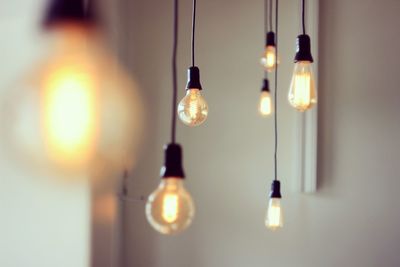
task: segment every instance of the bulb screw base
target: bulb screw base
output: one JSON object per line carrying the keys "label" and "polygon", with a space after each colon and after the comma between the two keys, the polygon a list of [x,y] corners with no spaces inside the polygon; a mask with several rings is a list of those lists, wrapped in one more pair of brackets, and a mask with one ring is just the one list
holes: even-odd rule
{"label": "bulb screw base", "polygon": [[275,33],[271,31],[269,32],[267,32],[266,37],[266,46],[274,46],[274,47],[276,46],[275,39]]}
{"label": "bulb screw base", "polygon": [[311,43],[310,38],[308,35],[304,34],[303,35],[299,35],[297,38],[296,47],[296,53],[294,61],[296,62],[301,61],[306,61],[313,62],[313,58],[311,54]]}
{"label": "bulb screw base", "polygon": [[263,83],[261,91],[264,92],[264,91],[269,92],[270,92],[269,81],[268,79],[263,79]]}
{"label": "bulb screw base", "polygon": [[50,0],[43,21],[43,28],[49,28],[57,24],[66,22],[70,22],[86,24],[90,25],[95,24],[95,18],[92,6],[85,7],[85,0]]}
{"label": "bulb screw base", "polygon": [[164,166],[161,168],[160,175],[163,178],[171,178],[171,177],[184,179],[185,176],[184,173],[182,165],[182,149],[180,145],[175,143],[171,143],[169,144],[164,146],[165,159],[164,160]]}
{"label": "bulb screw base", "polygon": [[187,73],[188,79],[186,87],[186,90],[193,89],[197,89],[202,90],[202,87],[200,81],[200,72],[198,67],[194,66],[193,66],[189,68],[188,69]]}
{"label": "bulb screw base", "polygon": [[270,199],[271,198],[282,198],[280,190],[280,181],[276,180],[274,180],[271,185]]}

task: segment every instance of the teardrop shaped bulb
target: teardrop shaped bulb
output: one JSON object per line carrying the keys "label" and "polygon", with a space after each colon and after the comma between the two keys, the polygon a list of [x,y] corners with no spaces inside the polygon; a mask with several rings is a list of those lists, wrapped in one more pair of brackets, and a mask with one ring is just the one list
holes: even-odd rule
{"label": "teardrop shaped bulb", "polygon": [[275,68],[277,63],[276,50],[275,46],[269,45],[267,46],[266,47],[263,56],[261,59],[261,63],[268,72],[272,72]]}
{"label": "teardrop shaped bulb", "polygon": [[271,95],[269,91],[262,91],[260,96],[259,105],[259,112],[261,116],[266,117],[272,114],[272,102]]}
{"label": "teardrop shaped bulb", "polygon": [[279,198],[270,198],[268,206],[268,208],[266,216],[265,224],[267,228],[272,230],[276,230],[283,227],[283,217],[281,205],[281,199]]}
{"label": "teardrop shaped bulb", "polygon": [[163,178],[159,186],[148,198],[146,205],[146,216],[149,223],[154,229],[163,234],[175,234],[184,230],[189,227],[193,219],[195,211],[193,201],[190,195],[184,187],[182,178],[170,177],[172,178]]}
{"label": "teardrop shaped bulb", "polygon": [[317,97],[315,85],[311,67],[311,61],[300,61],[295,63],[295,65],[288,96],[289,103],[296,109],[302,112],[312,108],[317,102]]}
{"label": "teardrop shaped bulb", "polygon": [[184,98],[180,102],[177,110],[180,120],[185,124],[189,126],[197,126],[201,124],[206,120],[208,113],[208,106],[205,100],[201,94],[199,89],[188,89]]}

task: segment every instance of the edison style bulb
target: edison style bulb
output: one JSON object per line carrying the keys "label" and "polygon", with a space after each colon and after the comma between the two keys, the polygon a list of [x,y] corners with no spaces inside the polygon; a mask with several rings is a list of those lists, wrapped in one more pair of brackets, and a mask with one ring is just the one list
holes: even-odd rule
{"label": "edison style bulb", "polygon": [[267,211],[265,223],[266,227],[272,230],[275,230],[279,228],[283,227],[283,217],[281,205],[281,198],[270,198]]}
{"label": "edison style bulb", "polygon": [[119,168],[130,160],[133,147],[139,140],[141,124],[141,106],[136,87],[103,45],[98,32],[93,28],[76,23],[65,22],[54,25],[47,33],[48,54],[40,63],[35,64],[34,71],[29,74],[16,87],[7,100],[7,115],[13,119],[3,118],[1,123],[6,129],[2,131],[6,138],[6,146],[11,149],[9,154],[17,156],[16,161],[38,170],[68,176],[72,173],[92,173],[99,170],[109,170],[114,167]]}
{"label": "edison style bulb", "polygon": [[261,59],[261,63],[265,68],[268,72],[272,72],[275,68],[277,63],[276,49],[275,46],[271,45],[267,45],[269,46],[266,46],[264,54],[262,58]]}
{"label": "edison style bulb", "polygon": [[201,124],[206,120],[208,113],[208,106],[205,100],[202,96],[199,89],[188,89],[186,92],[186,96],[181,100],[178,106],[178,114],[181,121],[185,124],[189,126],[197,126]]}
{"label": "edison style bulb", "polygon": [[259,104],[259,112],[263,117],[267,117],[268,116],[272,113],[272,102],[271,95],[269,91],[262,91],[261,94]]}
{"label": "edison style bulb", "polygon": [[184,187],[182,178],[172,177],[163,178],[159,186],[148,198],[146,205],[146,217],[152,227],[159,232],[163,234],[176,234],[186,229],[192,222],[194,215],[194,205],[191,197]]}
{"label": "edison style bulb", "polygon": [[317,98],[315,85],[311,67],[311,61],[297,61],[295,65],[292,79],[288,96],[289,103],[296,109],[302,112],[307,110],[313,107],[317,102]]}

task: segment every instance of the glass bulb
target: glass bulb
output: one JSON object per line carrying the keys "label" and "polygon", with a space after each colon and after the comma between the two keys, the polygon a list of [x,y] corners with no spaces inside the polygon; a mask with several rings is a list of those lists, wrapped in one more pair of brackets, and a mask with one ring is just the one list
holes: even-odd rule
{"label": "glass bulb", "polygon": [[283,227],[283,217],[281,205],[281,199],[279,198],[270,198],[265,222],[266,227],[272,230],[275,230],[279,228]]}
{"label": "glass bulb", "polygon": [[2,118],[3,132],[6,145],[10,150],[10,154],[18,157],[15,161],[31,165],[36,169],[58,174],[84,173],[112,168],[127,164],[134,156],[129,152],[139,141],[141,125],[141,103],[137,89],[127,75],[102,43],[100,33],[94,29],[77,23],[65,23],[56,24],[46,33],[47,55],[40,63],[34,66],[34,71],[19,83],[7,99],[7,111],[12,119]]}
{"label": "glass bulb", "polygon": [[259,104],[259,113],[264,117],[265,117],[269,116],[272,112],[272,101],[271,96],[269,91],[262,91],[261,94]]}
{"label": "glass bulb", "polygon": [[208,113],[208,106],[205,100],[202,96],[199,89],[188,89],[184,98],[180,102],[178,106],[178,114],[181,121],[185,124],[189,126],[197,126],[201,124],[206,120]]}
{"label": "glass bulb", "polygon": [[261,59],[261,63],[265,68],[268,72],[272,72],[276,66],[277,61],[276,54],[276,50],[275,46],[270,45],[265,48],[265,49],[263,57]]}
{"label": "glass bulb", "polygon": [[293,107],[299,111],[303,112],[313,107],[317,102],[317,98],[315,85],[311,67],[311,61],[298,61],[295,65],[292,79],[288,96],[288,100]]}
{"label": "glass bulb", "polygon": [[169,178],[163,178],[157,189],[149,196],[146,205],[146,217],[152,227],[159,232],[163,234],[176,234],[186,229],[191,223],[194,216],[194,206],[193,201],[190,195],[183,186],[183,179],[174,177]]}

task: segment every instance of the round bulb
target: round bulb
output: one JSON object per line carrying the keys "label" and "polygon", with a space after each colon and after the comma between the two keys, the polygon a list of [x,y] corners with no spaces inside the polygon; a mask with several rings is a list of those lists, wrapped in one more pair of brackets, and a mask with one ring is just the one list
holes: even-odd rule
{"label": "round bulb", "polygon": [[6,144],[10,149],[10,154],[18,157],[15,161],[31,165],[37,170],[59,174],[84,173],[93,173],[122,167],[133,159],[132,148],[139,140],[141,125],[141,105],[137,90],[127,75],[102,44],[99,33],[95,29],[76,23],[62,23],[53,26],[47,34],[48,54],[40,64],[36,64],[33,72],[26,77],[9,96],[7,110],[9,118],[3,117],[3,123],[6,127],[2,131],[6,138]]}
{"label": "round bulb", "polygon": [[279,228],[283,227],[283,217],[281,205],[281,199],[279,198],[270,198],[268,206],[268,208],[266,216],[265,224],[268,229],[275,230]]}
{"label": "round bulb", "polygon": [[294,70],[292,78],[289,92],[288,97],[289,103],[297,110],[302,112],[307,110],[313,107],[317,102],[317,98],[315,85],[311,67],[311,61],[300,61],[295,63]]}
{"label": "round bulb", "polygon": [[178,114],[181,121],[185,124],[189,126],[197,126],[201,124],[206,120],[208,113],[208,106],[205,100],[202,96],[199,89],[188,89],[184,98],[180,102],[178,106]]}
{"label": "round bulb", "polygon": [[265,117],[269,116],[272,112],[272,102],[271,95],[269,91],[262,91],[260,96],[259,107],[259,112],[261,115],[261,116]]}
{"label": "round bulb", "polygon": [[261,63],[265,68],[268,72],[272,72],[275,68],[277,63],[276,50],[275,46],[269,45],[270,46],[266,46],[263,57],[261,59]]}
{"label": "round bulb", "polygon": [[183,179],[174,177],[169,178],[163,178],[157,189],[149,196],[146,205],[146,217],[152,227],[159,232],[163,234],[176,234],[186,229],[192,222],[194,215],[194,205],[191,197],[184,187],[183,183]]}

